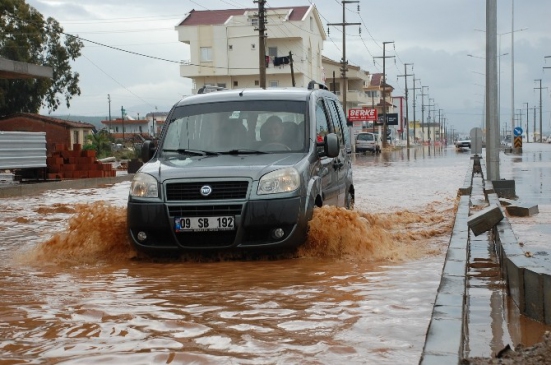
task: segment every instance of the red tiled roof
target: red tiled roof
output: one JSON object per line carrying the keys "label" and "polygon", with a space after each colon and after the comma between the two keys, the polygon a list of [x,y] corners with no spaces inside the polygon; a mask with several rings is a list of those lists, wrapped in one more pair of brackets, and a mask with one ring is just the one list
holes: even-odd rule
{"label": "red tiled roof", "polygon": [[371,79],[371,85],[374,86],[380,86],[382,81],[382,73],[373,73]]}
{"label": "red tiled roof", "polygon": [[[235,9],[217,10],[197,11],[193,9],[183,21],[178,26],[215,25],[224,24],[230,16],[244,15],[245,12],[254,12],[259,10],[256,8],[249,8],[245,9]],[[288,9],[292,11],[288,20],[295,21],[300,21],[309,9],[311,6],[298,6],[296,7],[273,7],[267,8],[268,14],[270,10]]]}
{"label": "red tiled roof", "polygon": [[8,119],[20,117],[25,118],[37,120],[45,122],[50,123],[68,126],[74,128],[87,128],[92,129],[96,127],[92,124],[83,122],[79,122],[50,117],[38,114],[30,113],[13,113],[0,119],[5,120],[3,119]]}
{"label": "red tiled roof", "polygon": [[[143,119],[139,120],[131,119],[124,119],[124,124],[138,125],[139,124],[148,124],[148,120]],[[122,119],[120,118],[116,118],[118,119],[108,120],[102,120],[101,123],[109,126],[114,125],[122,125],[123,123]]]}

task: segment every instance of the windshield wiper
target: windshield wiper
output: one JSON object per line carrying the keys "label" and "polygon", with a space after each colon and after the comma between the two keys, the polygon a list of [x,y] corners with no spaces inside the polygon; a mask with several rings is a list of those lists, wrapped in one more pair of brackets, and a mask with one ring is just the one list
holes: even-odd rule
{"label": "windshield wiper", "polygon": [[197,156],[215,156],[219,154],[216,152],[203,150],[183,149],[164,149],[161,151],[166,152],[176,152],[180,154],[185,154]]}
{"label": "windshield wiper", "polygon": [[250,149],[234,149],[228,151],[218,152],[221,154],[231,154],[229,155],[238,154],[265,154],[268,152]]}

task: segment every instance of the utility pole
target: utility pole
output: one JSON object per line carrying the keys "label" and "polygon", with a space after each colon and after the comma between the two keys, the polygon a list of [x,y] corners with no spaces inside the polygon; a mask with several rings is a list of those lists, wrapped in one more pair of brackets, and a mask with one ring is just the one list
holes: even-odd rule
{"label": "utility pole", "polygon": [[542,83],[542,79],[536,79],[535,82],[539,81],[539,87],[535,87],[534,89],[539,89],[539,110],[540,116],[539,114],[540,128],[540,134],[539,141],[541,144],[542,140],[542,134],[543,136],[542,127],[542,89],[544,89],[548,87],[542,88],[541,83]]}
{"label": "utility pole", "polygon": [[[526,102],[522,104],[525,104],[526,106],[526,134],[527,138],[526,142],[529,143],[529,104],[530,103]],[[535,134],[534,136],[533,142],[535,142]],[[535,133],[535,129],[534,132]]]}
{"label": "utility pole", "polygon": [[259,64],[260,86],[262,89],[266,89],[266,55],[265,46],[266,30],[265,26],[266,22],[265,15],[265,0],[254,0],[254,3],[258,3],[258,22],[259,42]]}
{"label": "utility pole", "polygon": [[421,89],[420,87],[416,87],[416,81],[420,81],[420,79],[416,79],[414,74],[413,77],[413,89],[412,87],[413,93],[413,119],[414,123],[413,127],[414,143],[416,143],[416,99],[415,90],[417,90]]}
{"label": "utility pole", "polygon": [[[431,119],[431,111],[435,110],[430,108],[435,106],[434,102],[434,98],[429,98],[429,104],[424,106],[428,106],[428,117],[427,128],[429,143],[434,142],[432,136],[433,138],[434,132],[434,122],[432,117]],[[433,127],[433,132],[431,135],[431,123]],[[431,105],[431,100],[434,103],[432,104]]]}
{"label": "utility pole", "polygon": [[293,56],[291,51],[289,51],[289,58],[291,71],[292,85],[294,88],[295,86],[295,80],[294,71],[293,60],[292,56]]}
{"label": "utility pole", "polygon": [[438,109],[438,122],[439,140],[441,147],[442,145],[442,126],[441,111],[444,109]]}
{"label": "utility pole", "polygon": [[424,113],[425,109],[424,98],[425,95],[429,95],[424,93],[424,88],[430,88],[427,86],[421,86],[422,107],[422,118],[421,122],[422,136],[422,141],[423,145],[425,141],[424,118]]}
{"label": "utility pole", "polygon": [[407,71],[407,65],[412,66],[412,71],[413,69],[413,64],[411,63],[405,63],[404,66],[404,75],[398,75],[398,77],[404,77],[405,89],[406,111],[405,126],[406,124],[406,136],[407,140],[406,145],[409,150],[410,146],[409,127],[409,117],[408,110],[409,112],[408,101],[408,92],[407,77],[409,76],[413,76],[412,74],[408,74]]}
{"label": "utility pole", "polygon": [[[536,111],[537,107],[535,105],[533,108],[533,124],[534,122],[533,126],[534,134],[536,133]],[[534,144],[536,142],[535,135],[534,136],[533,140]]]}
{"label": "utility pole", "polygon": [[383,57],[374,57],[377,58],[382,58],[383,60],[382,90],[383,124],[383,141],[382,143],[384,149],[388,145],[387,138],[388,129],[387,122],[387,118],[386,95],[386,58],[393,58],[396,56],[386,56],[386,44],[394,44],[394,41],[383,42]]}
{"label": "utility pole", "polygon": [[108,98],[109,114],[109,121],[111,121],[111,101],[110,94],[108,94],[107,100]]}
{"label": "utility pole", "polygon": [[121,106],[122,125],[122,132],[123,138],[122,136],[123,142],[123,146],[124,144],[125,136],[124,119],[125,114],[125,110],[123,106]]}
{"label": "utility pole", "polygon": [[361,26],[361,23],[346,23],[346,13],[345,15],[346,8],[346,4],[353,3],[359,3],[359,0],[342,0],[343,11],[342,15],[343,23],[328,23],[328,26],[342,26],[343,40],[343,54],[341,62],[342,94],[343,106],[346,116],[347,114],[347,89],[348,89],[346,72],[348,71],[347,67],[348,63],[346,56],[346,26],[351,25],[356,25]]}

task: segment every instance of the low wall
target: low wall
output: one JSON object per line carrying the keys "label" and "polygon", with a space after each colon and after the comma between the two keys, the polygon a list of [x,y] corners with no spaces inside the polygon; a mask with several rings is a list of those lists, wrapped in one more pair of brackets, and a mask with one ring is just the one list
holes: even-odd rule
{"label": "low wall", "polygon": [[79,179],[45,182],[27,183],[23,183],[0,185],[0,198],[5,198],[28,195],[38,194],[48,190],[63,189],[78,189],[93,188],[108,184],[112,184],[124,181],[128,181],[132,179],[134,175],[132,174],[119,176],[102,178],[93,178]]}

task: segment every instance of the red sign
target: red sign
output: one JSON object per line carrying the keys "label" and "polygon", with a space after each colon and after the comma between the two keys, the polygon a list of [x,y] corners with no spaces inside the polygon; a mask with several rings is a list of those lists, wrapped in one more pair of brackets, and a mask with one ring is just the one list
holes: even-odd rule
{"label": "red sign", "polygon": [[348,110],[348,117],[349,121],[353,122],[356,121],[376,121],[377,119],[377,110],[375,109],[367,109],[353,108]]}

